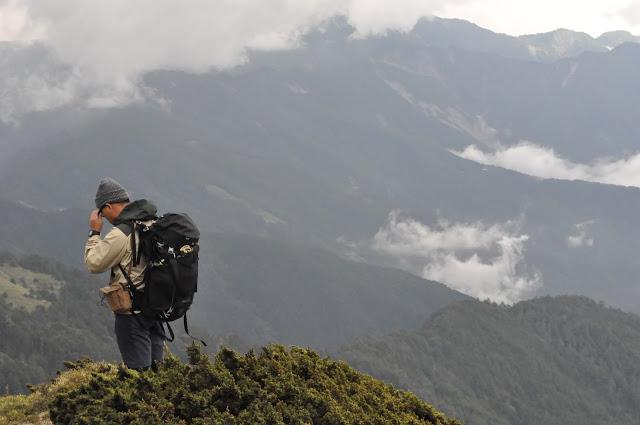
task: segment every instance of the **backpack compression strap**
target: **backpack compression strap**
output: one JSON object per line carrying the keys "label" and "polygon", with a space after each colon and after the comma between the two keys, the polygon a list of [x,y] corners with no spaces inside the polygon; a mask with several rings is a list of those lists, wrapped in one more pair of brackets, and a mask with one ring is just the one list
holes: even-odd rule
{"label": "backpack compression strap", "polygon": [[[194,340],[199,341],[204,347],[208,347],[207,346],[206,342],[201,339],[194,337],[189,333],[188,326],[187,316],[185,312],[185,314],[183,317],[184,329],[187,335]],[[172,342],[175,340],[175,336],[172,327],[171,327],[169,322],[160,321],[162,326],[164,327],[165,323],[167,328],[170,335],[170,338],[165,335],[165,339],[170,342]]]}
{"label": "backpack compression strap", "polygon": [[188,329],[187,313],[185,311],[185,315],[183,317],[184,329],[187,335],[194,340],[198,341],[205,347],[208,345],[201,339],[191,336]]}

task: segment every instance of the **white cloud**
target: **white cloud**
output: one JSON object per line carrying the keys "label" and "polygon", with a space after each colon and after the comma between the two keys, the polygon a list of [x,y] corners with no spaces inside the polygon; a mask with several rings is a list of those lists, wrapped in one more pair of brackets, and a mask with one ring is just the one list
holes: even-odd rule
{"label": "white cloud", "polygon": [[77,89],[72,73],[69,68],[59,63],[47,53],[47,50],[38,45],[29,45],[9,43],[0,45],[0,121],[17,125],[19,116],[25,112],[46,110],[67,104],[76,97]]}
{"label": "white cloud", "polygon": [[542,276],[538,273],[527,273],[525,264],[524,247],[529,237],[518,232],[515,223],[510,222],[502,224],[486,225],[480,222],[472,223],[449,223],[443,220],[436,226],[429,226],[409,218],[400,218],[396,211],[390,214],[388,223],[378,231],[371,242],[371,246],[374,251],[393,259],[398,267],[419,274],[428,279],[439,281],[454,289],[481,299],[490,299],[497,302],[514,303],[532,294],[542,286]]}
{"label": "white cloud", "polygon": [[600,158],[589,164],[575,163],[559,156],[553,149],[527,142],[507,147],[502,147],[490,152],[483,151],[473,144],[460,152],[452,151],[456,156],[482,164],[495,166],[519,172],[525,174],[545,179],[578,180],[624,186],[640,187],[640,153],[622,159]]}
{"label": "white cloud", "polygon": [[384,0],[344,0],[343,4],[347,5],[346,10],[338,12],[348,17],[349,21],[357,30],[361,36],[383,33],[389,29],[407,31],[411,30],[420,17],[441,13],[448,4],[464,4],[469,0],[406,0],[402,1]]}
{"label": "white cloud", "polygon": [[633,1],[627,6],[619,10],[618,15],[619,16],[635,28],[640,28],[640,1],[638,0]]}
{"label": "white cloud", "polygon": [[478,254],[474,254],[469,258],[465,260],[459,258],[454,254],[446,254],[436,255],[424,269],[423,274],[425,278],[447,283],[451,287],[459,291],[476,297],[480,299],[490,299],[496,302],[514,303],[529,295],[542,284],[541,276],[537,274],[529,275],[520,275],[517,269],[518,264],[523,260],[523,245],[528,240],[528,236],[510,237],[506,236],[495,242],[500,248],[500,254],[487,261],[481,260]]}
{"label": "white cloud", "polygon": [[43,26],[32,21],[29,16],[27,6],[19,0],[6,0],[0,2],[0,42],[5,41],[25,41],[41,39],[45,37],[45,30]]}
{"label": "white cloud", "polygon": [[33,75],[22,78],[11,76],[4,76],[0,77],[0,84],[4,89],[0,98],[0,120],[7,124],[19,125],[18,117],[25,112],[43,111],[62,106],[72,101],[75,96],[75,88],[73,83],[70,79],[66,79],[59,81],[54,78],[47,78],[47,76]]}
{"label": "white cloud", "polygon": [[593,247],[595,242],[593,237],[591,234],[591,228],[594,222],[592,221],[588,221],[576,224],[569,235],[566,240],[568,246],[574,248],[589,247]]}

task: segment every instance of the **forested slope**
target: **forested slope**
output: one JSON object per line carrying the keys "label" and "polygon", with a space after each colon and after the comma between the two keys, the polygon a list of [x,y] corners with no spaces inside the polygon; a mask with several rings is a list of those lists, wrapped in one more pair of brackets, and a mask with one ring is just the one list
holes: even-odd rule
{"label": "forested slope", "polygon": [[417,393],[445,411],[477,425],[580,424],[637,424],[640,416],[640,317],[612,309],[582,297],[537,298],[511,307],[473,301],[467,301],[450,306],[435,314],[419,331],[403,332],[384,337],[363,339],[343,348],[339,355],[357,368],[389,382]]}
{"label": "forested slope", "polygon": [[39,257],[16,258],[8,254],[0,254],[0,281],[3,275],[11,280],[0,283],[0,383],[3,391],[26,391],[25,384],[45,381],[67,360],[87,356],[103,359],[117,359],[117,348],[112,329],[113,323],[110,310],[101,306],[98,294],[99,280],[92,278],[81,272]]}

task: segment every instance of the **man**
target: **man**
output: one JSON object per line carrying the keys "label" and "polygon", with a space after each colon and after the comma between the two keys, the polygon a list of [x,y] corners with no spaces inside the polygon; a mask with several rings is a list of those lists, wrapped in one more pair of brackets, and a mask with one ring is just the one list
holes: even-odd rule
{"label": "man", "polygon": [[[85,248],[84,259],[87,269],[92,273],[102,273],[111,269],[110,284],[127,284],[127,278],[122,272],[120,266],[125,270],[135,287],[140,291],[144,290],[143,277],[146,266],[145,258],[141,258],[138,265],[133,264],[132,240],[139,241],[139,237],[132,238],[132,222],[139,221],[151,224],[156,217],[157,208],[146,200],[131,202],[129,192],[112,178],[105,178],[100,182],[95,199],[96,209],[91,212],[89,222],[90,232]],[[164,332],[161,322],[147,319],[136,311],[128,313],[115,314],[115,332],[120,353],[126,366],[133,369],[144,370],[151,368],[163,360],[163,350]],[[104,217],[114,226],[105,237],[100,238]]]}

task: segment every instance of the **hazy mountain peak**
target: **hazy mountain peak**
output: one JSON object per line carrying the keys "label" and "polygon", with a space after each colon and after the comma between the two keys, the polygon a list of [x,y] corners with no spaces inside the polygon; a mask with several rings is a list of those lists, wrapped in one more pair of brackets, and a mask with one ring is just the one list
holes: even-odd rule
{"label": "hazy mountain peak", "polygon": [[455,47],[468,50],[496,54],[522,60],[529,60],[549,62],[568,57],[574,57],[588,51],[605,52],[612,49],[625,42],[640,42],[639,38],[625,31],[614,31],[607,33],[596,39],[586,33],[565,28],[560,28],[549,32],[516,36],[497,33],[467,21],[459,19],[436,18],[424,18],[418,21],[410,35],[426,44],[441,47]]}
{"label": "hazy mountain peak", "polygon": [[615,30],[613,31],[609,31],[604,33],[597,38],[601,40],[606,39],[613,37],[635,38],[637,37],[632,34],[632,33],[626,30]]}
{"label": "hazy mountain peak", "polygon": [[615,48],[625,43],[640,43],[640,36],[636,36],[628,31],[619,30],[621,31],[613,31],[607,32],[598,37],[597,40],[608,48],[611,49]]}
{"label": "hazy mountain peak", "polygon": [[569,56],[575,56],[585,51],[606,51],[606,48],[588,34],[582,32],[578,32],[563,28],[551,31],[552,32],[530,35],[520,36],[519,38],[524,41],[532,57],[541,60],[551,60]]}

